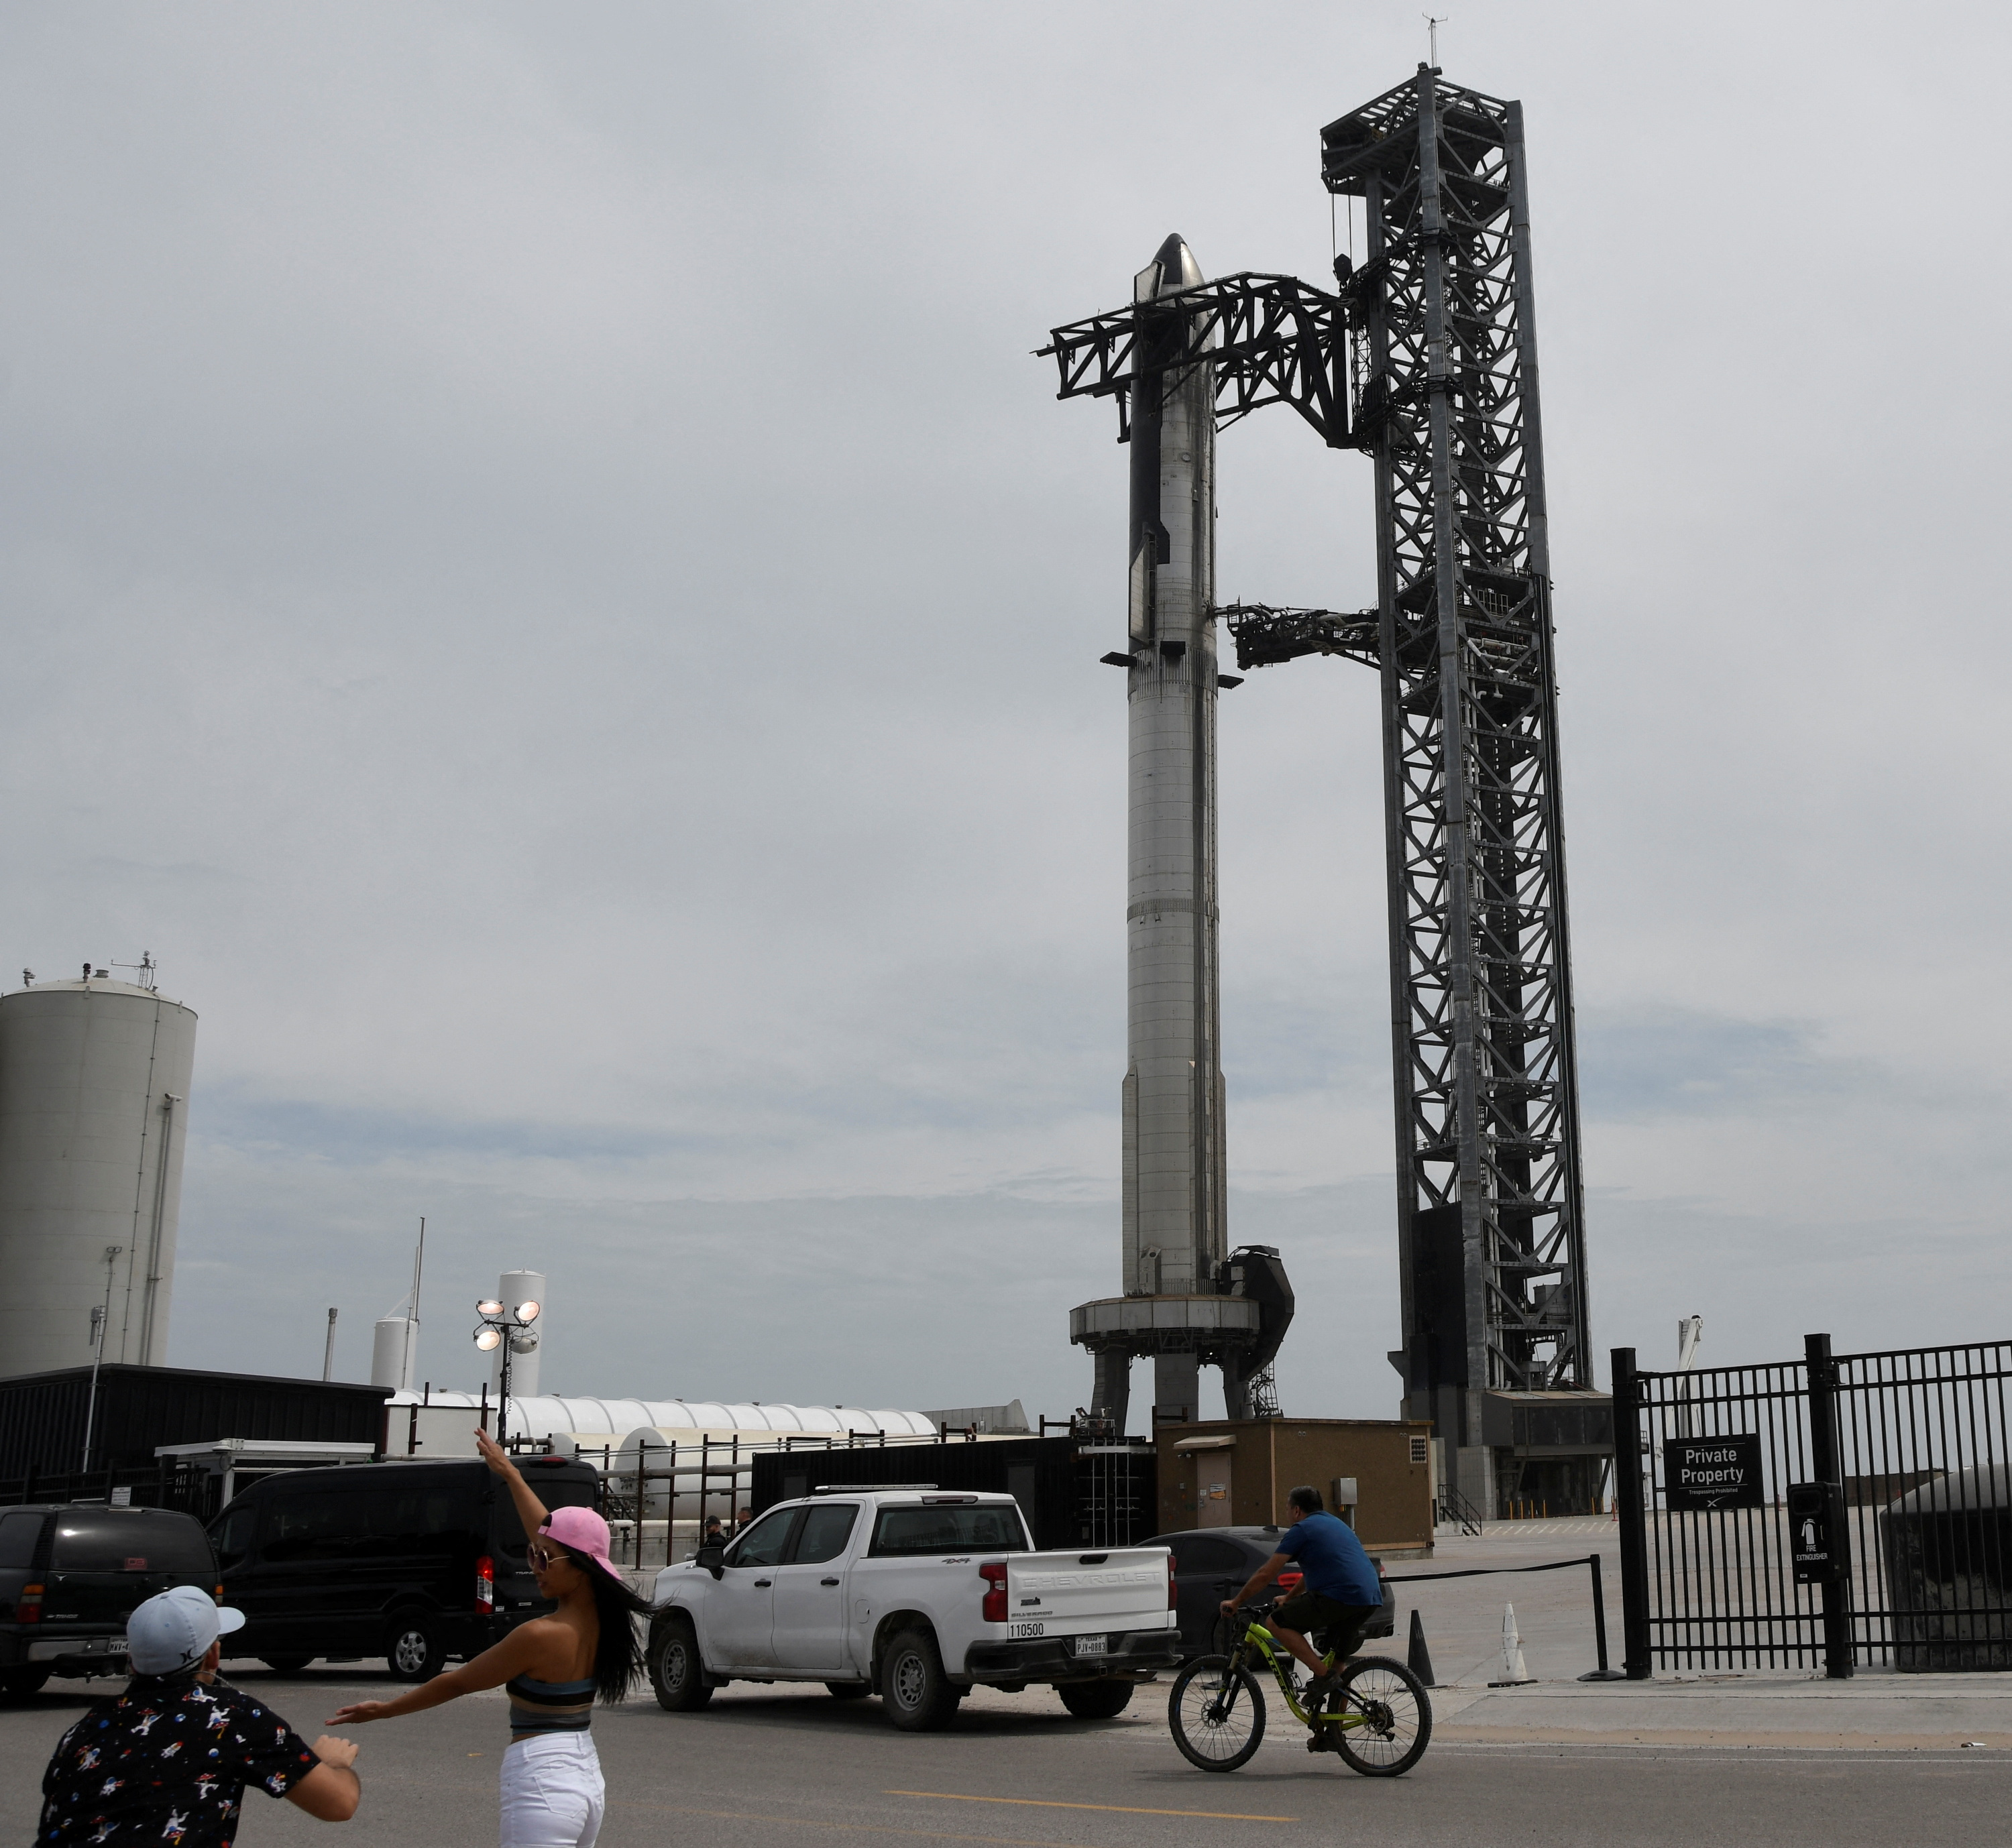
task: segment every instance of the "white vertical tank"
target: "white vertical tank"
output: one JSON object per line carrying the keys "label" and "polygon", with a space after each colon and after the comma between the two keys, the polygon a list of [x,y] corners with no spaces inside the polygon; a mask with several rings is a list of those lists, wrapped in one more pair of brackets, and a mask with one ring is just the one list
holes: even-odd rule
{"label": "white vertical tank", "polygon": [[[540,1391],[540,1354],[545,1324],[547,1279],[543,1274],[526,1270],[515,1270],[500,1275],[496,1299],[502,1304],[506,1315],[522,1303],[533,1300],[540,1305],[540,1315],[533,1325],[518,1331],[511,1338],[511,1397],[514,1400],[537,1397]],[[499,1346],[491,1355],[491,1382],[493,1392],[501,1396],[502,1348]]]}
{"label": "white vertical tank", "polygon": [[374,1325],[371,1384],[396,1392],[413,1391],[417,1368],[418,1322],[408,1315],[396,1315],[380,1318]]}
{"label": "white vertical tank", "polygon": [[90,1365],[92,1308],[109,1306],[103,1359],[109,1363],[166,1364],[186,1120],[197,1019],[193,1011],[147,988],[93,975],[78,980],[42,983],[0,997],[0,1378]]}

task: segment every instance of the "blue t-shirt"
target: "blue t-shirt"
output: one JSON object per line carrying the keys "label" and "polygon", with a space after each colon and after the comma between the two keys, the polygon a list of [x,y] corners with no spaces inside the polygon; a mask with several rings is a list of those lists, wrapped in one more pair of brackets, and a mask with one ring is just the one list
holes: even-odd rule
{"label": "blue t-shirt", "polygon": [[1331,1513],[1319,1511],[1305,1516],[1282,1536],[1276,1544],[1276,1550],[1293,1558],[1304,1574],[1304,1588],[1345,1604],[1380,1607],[1383,1596],[1376,1569],[1351,1529]]}

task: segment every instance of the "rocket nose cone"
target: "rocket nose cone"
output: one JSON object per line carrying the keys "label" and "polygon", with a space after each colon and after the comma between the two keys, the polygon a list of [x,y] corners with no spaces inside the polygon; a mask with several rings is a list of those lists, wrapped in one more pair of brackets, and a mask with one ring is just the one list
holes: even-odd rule
{"label": "rocket nose cone", "polygon": [[1182,236],[1173,233],[1165,239],[1154,258],[1161,270],[1162,293],[1197,284],[1204,280],[1199,265]]}
{"label": "rocket nose cone", "polygon": [[1190,248],[1179,234],[1171,234],[1164,241],[1152,262],[1135,277],[1135,300],[1143,301],[1200,284],[1204,278]]}

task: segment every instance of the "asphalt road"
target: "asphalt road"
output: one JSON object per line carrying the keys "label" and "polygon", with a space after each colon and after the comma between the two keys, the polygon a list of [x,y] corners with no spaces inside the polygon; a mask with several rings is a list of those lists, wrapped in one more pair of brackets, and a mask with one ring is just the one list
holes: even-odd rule
{"label": "asphalt road", "polygon": [[[1329,1757],[1312,1757],[1283,1725],[1244,1771],[1214,1776],[1189,1768],[1166,1735],[1162,1691],[1147,1687],[1118,1721],[1072,1720],[1047,1690],[973,1696],[945,1733],[916,1736],[895,1732],[872,1700],[840,1704],[822,1692],[734,1686],[697,1716],[664,1714],[649,1697],[597,1714],[594,1727],[609,1788],[607,1848],[701,1840],[712,1848],[836,1844],[1236,1845],[1273,1838],[1282,1828],[1311,1828],[1393,1848],[1416,1844],[1671,1844],[1672,1847],[2000,1843],[2012,1806],[2012,1753],[1844,1753],[1604,1746],[1435,1745],[1413,1772],[1397,1780],[1363,1779]],[[507,1736],[505,1701],[492,1693],[413,1718],[356,1729],[366,1797],[343,1843],[481,1848],[497,1839],[496,1767]],[[87,1698],[59,1682],[32,1704],[0,1707],[0,1832],[24,1846],[34,1839],[41,1772],[51,1747]],[[311,1738],[344,1700],[385,1695],[388,1682],[351,1667],[281,1677],[246,1665],[233,1675]],[[327,1826],[251,1793],[241,1843],[329,1843]]]}

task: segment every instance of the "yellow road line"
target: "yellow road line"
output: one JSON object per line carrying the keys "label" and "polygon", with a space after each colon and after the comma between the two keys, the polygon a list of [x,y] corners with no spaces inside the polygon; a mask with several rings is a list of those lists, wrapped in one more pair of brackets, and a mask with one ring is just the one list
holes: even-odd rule
{"label": "yellow road line", "polygon": [[922,1840],[972,1843],[993,1845],[993,1848],[1083,1848],[1079,1845],[1047,1839],[1038,1840],[836,1821],[801,1815],[789,1816],[618,1800],[609,1805],[610,1810],[643,1810],[656,1813],[715,1819],[759,1821],[787,1824],[795,1828],[876,1835]]}
{"label": "yellow road line", "polygon": [[1115,1805],[890,1789],[884,1794],[943,1800],[954,1800],[1114,1813],[1138,1814],[1192,1818],[1284,1822],[1297,1821],[1297,1817],[1237,1813],[1205,1812]]}

